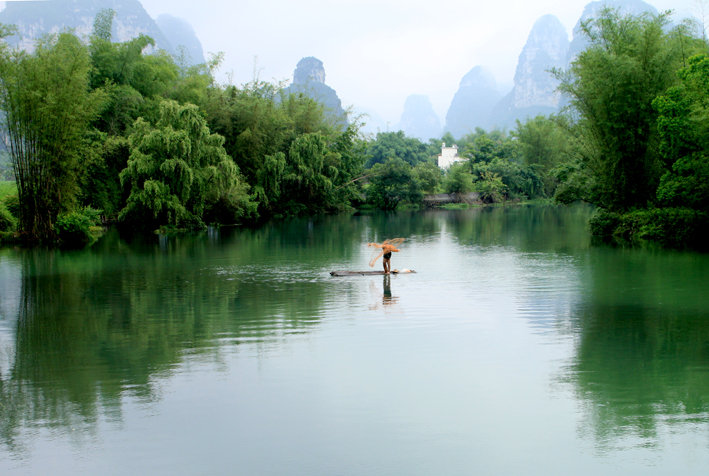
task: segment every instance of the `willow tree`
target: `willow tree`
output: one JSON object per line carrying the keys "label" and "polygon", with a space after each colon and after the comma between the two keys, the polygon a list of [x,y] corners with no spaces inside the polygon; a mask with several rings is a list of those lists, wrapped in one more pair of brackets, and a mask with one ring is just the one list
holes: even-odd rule
{"label": "willow tree", "polygon": [[[78,189],[77,180],[83,141],[90,122],[98,112],[104,96],[101,90],[90,91],[89,84],[90,61],[87,48],[73,34],[63,33],[40,40],[33,54],[18,50],[12,51],[3,43],[0,53],[0,106],[3,110],[4,136],[16,180],[20,205],[19,212],[19,229],[31,240],[51,240],[54,235],[54,224],[59,213],[73,206]],[[10,30],[3,26],[1,35],[6,37]]]}
{"label": "willow tree", "polygon": [[127,166],[120,174],[121,183],[131,191],[126,205],[118,216],[121,222],[144,228],[155,228],[166,225],[180,227],[202,227],[205,216],[211,216],[234,222],[255,212],[255,207],[247,193],[248,186],[241,175],[237,166],[225,152],[223,136],[211,133],[197,106],[191,105],[181,105],[171,100],[161,100],[157,120],[153,123],[140,118],[135,121],[130,139],[130,156]]}

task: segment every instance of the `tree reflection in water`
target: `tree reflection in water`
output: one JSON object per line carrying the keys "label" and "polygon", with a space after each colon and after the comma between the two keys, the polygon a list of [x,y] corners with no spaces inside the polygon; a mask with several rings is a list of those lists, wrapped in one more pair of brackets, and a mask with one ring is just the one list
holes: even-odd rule
{"label": "tree reflection in water", "polygon": [[0,375],[0,439],[12,452],[23,452],[31,428],[45,428],[91,436],[99,420],[121,422],[122,408],[126,396],[147,404],[160,398],[160,385],[187,357],[218,361],[222,352],[231,351],[243,341],[256,346],[290,334],[306,331],[319,323],[326,282],[303,278],[303,272],[284,265],[296,255],[303,262],[342,260],[353,248],[350,242],[359,236],[353,229],[321,236],[308,235],[308,222],[294,221],[258,230],[246,230],[234,234],[225,229],[221,242],[212,236],[162,237],[157,245],[151,240],[122,243],[116,234],[106,237],[95,249],[71,252],[39,250],[21,251],[21,288],[14,343],[8,371]]}
{"label": "tree reflection in water", "polygon": [[592,432],[600,447],[607,449],[623,446],[625,438],[633,436],[643,445],[655,445],[659,441],[658,433],[675,423],[694,423],[709,429],[709,302],[703,289],[706,284],[706,258],[695,254],[678,255],[612,251],[600,252],[591,272],[590,294],[585,304],[577,310],[578,342],[575,357],[566,377],[573,382],[579,400],[589,404],[583,406],[585,415],[584,432]]}

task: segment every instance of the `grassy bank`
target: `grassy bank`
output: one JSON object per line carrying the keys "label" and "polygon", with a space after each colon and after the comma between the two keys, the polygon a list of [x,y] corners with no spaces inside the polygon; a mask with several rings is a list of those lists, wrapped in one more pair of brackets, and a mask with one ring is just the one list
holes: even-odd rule
{"label": "grassy bank", "polygon": [[4,181],[0,180],[0,245],[5,245],[14,243],[15,237],[14,229],[16,224],[16,220],[9,212],[6,208],[3,202],[5,197],[17,194],[16,186],[14,181]]}
{"label": "grassy bank", "polygon": [[17,193],[17,189],[14,181],[0,181],[0,200],[2,200],[5,196],[12,195]]}

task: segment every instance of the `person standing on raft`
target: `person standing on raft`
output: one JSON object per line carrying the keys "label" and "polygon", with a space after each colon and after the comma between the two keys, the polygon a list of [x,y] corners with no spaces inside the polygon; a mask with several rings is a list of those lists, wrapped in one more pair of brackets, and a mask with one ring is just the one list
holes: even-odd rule
{"label": "person standing on raft", "polygon": [[368,246],[376,247],[381,249],[381,252],[374,258],[370,262],[370,267],[373,267],[377,259],[381,256],[383,259],[383,264],[384,274],[391,274],[391,267],[390,263],[392,252],[399,252],[400,250],[396,248],[395,244],[399,244],[405,240],[402,238],[396,238],[394,239],[386,240],[380,244],[376,243],[368,243]]}

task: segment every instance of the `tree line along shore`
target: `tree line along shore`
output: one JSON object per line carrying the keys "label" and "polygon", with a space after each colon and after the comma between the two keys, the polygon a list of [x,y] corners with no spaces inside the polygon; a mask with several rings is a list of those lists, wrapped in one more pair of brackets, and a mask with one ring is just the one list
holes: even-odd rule
{"label": "tree line along shore", "polygon": [[[88,43],[67,32],[41,39],[31,54],[0,43],[0,104],[6,150],[0,159],[0,241],[77,247],[90,243],[101,226],[110,223],[134,232],[199,229],[211,224],[254,224],[274,218],[338,212],[367,207],[392,210],[403,205],[422,206],[425,194],[475,192],[482,203],[543,199],[565,204],[581,200],[597,206],[589,230],[603,240],[628,243],[653,242],[669,247],[706,249],[709,215],[709,45],[701,27],[688,21],[672,25],[670,14],[628,16],[608,8],[581,26],[588,45],[565,70],[553,70],[568,106],[559,114],[531,118],[508,131],[478,129],[462,137],[445,136],[424,142],[397,132],[381,132],[370,138],[360,131],[365,118],[333,119],[321,104],[302,94],[287,94],[283,85],[255,80],[242,86],[220,84],[213,78],[222,58],[217,54],[203,65],[187,66],[163,51],[154,51],[154,40],[144,35],[120,44],[111,41],[112,10],[100,12]],[[457,144],[460,156],[467,159],[441,171],[436,162],[442,143]],[[14,27],[0,24],[0,37],[7,38]]]}

